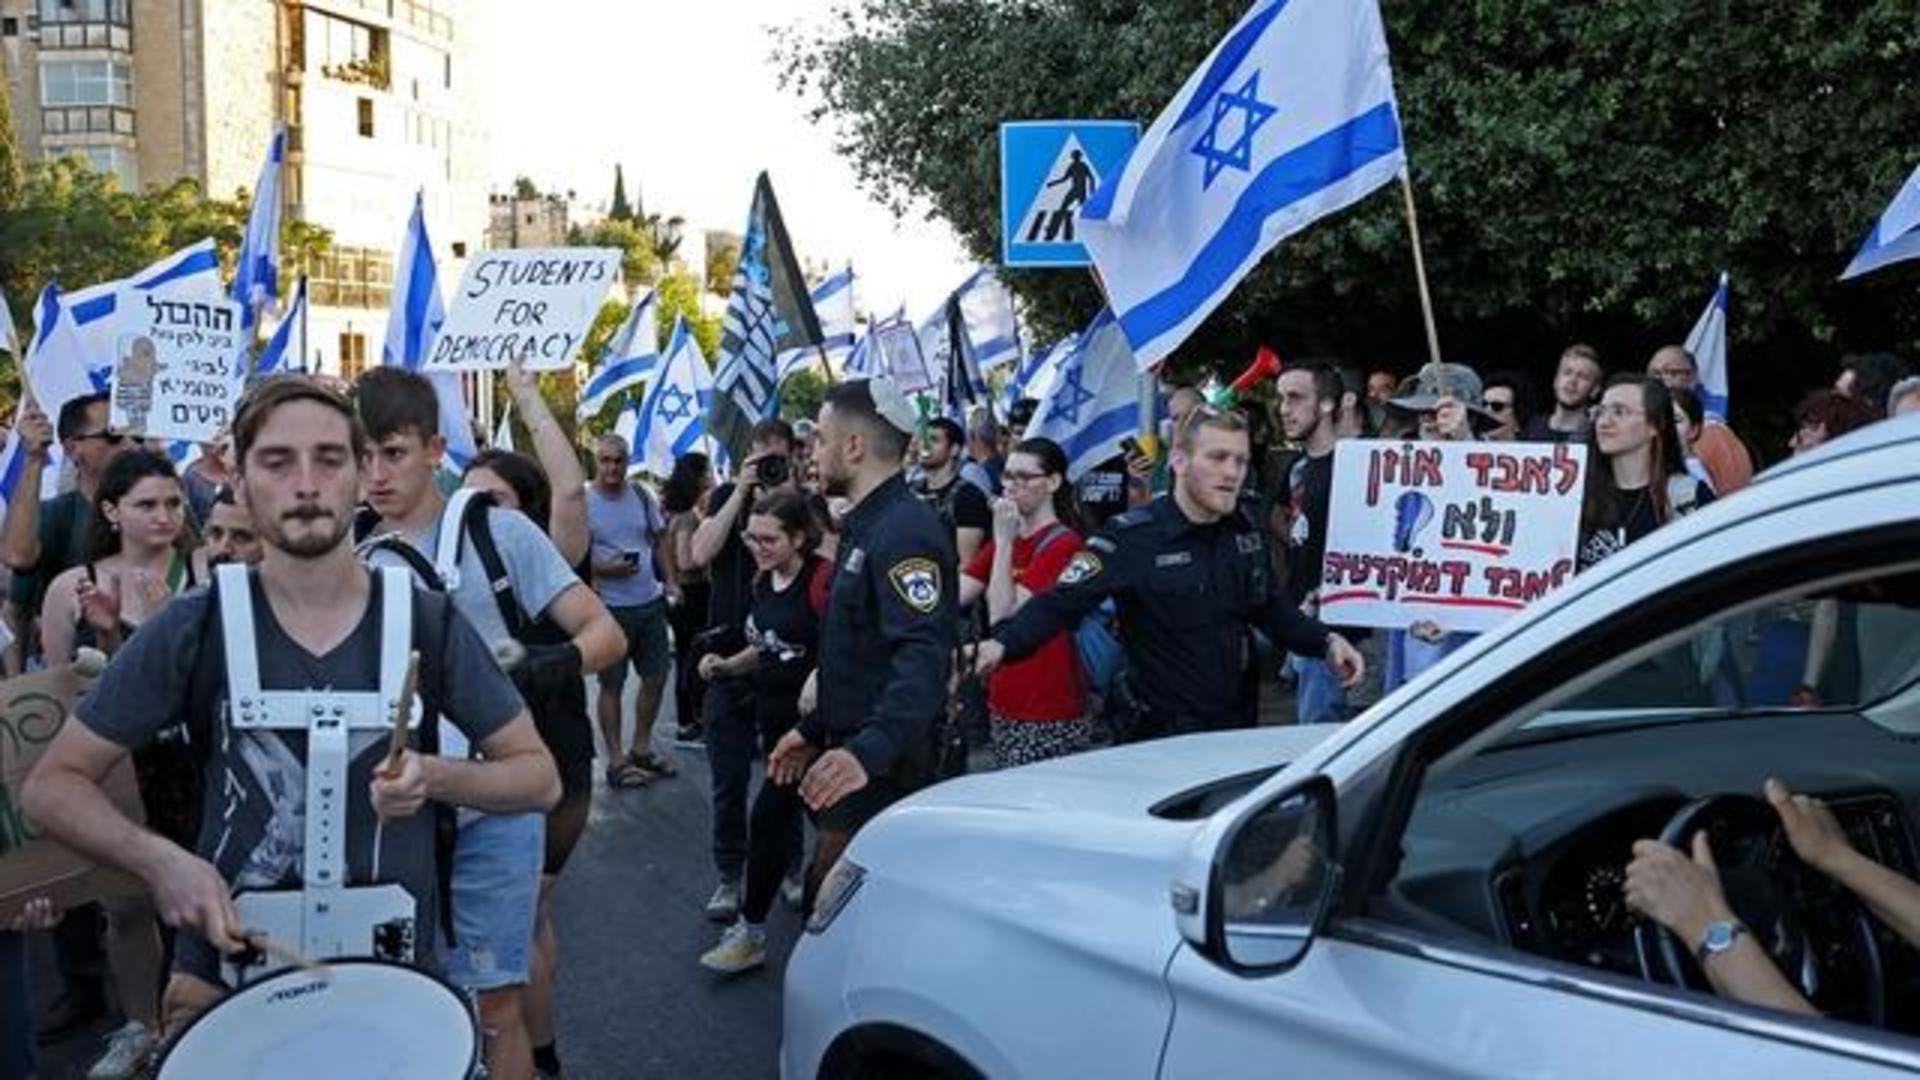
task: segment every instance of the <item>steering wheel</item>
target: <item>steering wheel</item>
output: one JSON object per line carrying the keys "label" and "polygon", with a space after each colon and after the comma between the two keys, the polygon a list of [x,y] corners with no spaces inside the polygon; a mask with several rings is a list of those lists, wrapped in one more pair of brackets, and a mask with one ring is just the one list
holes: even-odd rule
{"label": "steering wheel", "polygon": [[[1797,860],[1772,809],[1765,801],[1745,794],[1719,794],[1698,799],[1681,808],[1669,820],[1658,839],[1686,854],[1695,834],[1704,830],[1709,838],[1725,897],[1738,918],[1788,980],[1824,1013],[1874,1025],[1884,1025],[1886,1010],[1884,969],[1875,930],[1863,907],[1851,896]],[[1643,978],[1653,982],[1709,989],[1694,957],[1694,947],[1650,919],[1638,919],[1633,930],[1636,956]]]}

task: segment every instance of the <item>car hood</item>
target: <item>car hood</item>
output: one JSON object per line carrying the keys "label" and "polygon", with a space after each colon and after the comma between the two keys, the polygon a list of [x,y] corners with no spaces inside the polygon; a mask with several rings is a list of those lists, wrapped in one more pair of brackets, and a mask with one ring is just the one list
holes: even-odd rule
{"label": "car hood", "polygon": [[961,777],[927,789],[904,804],[926,809],[966,807],[1057,814],[1138,816],[1147,814],[1152,808],[1209,785],[1254,773],[1270,773],[1331,734],[1335,727],[1293,726],[1200,734],[1162,739],[1063,757],[1033,765]]}

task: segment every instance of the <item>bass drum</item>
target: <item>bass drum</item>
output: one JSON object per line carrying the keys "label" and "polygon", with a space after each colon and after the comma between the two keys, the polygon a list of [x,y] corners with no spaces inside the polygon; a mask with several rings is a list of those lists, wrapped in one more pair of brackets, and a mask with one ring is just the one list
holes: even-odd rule
{"label": "bass drum", "polygon": [[412,968],[371,960],[346,960],[324,964],[324,972],[291,968],[256,982],[228,996],[195,1019],[165,1051],[153,1073],[158,1080],[386,1080],[469,1080],[481,1074],[479,1024],[462,994],[438,978]]}

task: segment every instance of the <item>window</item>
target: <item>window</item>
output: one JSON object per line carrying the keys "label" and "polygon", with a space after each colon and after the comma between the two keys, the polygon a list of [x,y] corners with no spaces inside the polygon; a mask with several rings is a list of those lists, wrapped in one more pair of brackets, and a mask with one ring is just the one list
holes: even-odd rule
{"label": "window", "polygon": [[137,191],[137,162],[135,154],[130,150],[116,146],[88,146],[74,148],[69,152],[74,156],[84,158],[94,171],[115,178],[121,190],[131,192]]}
{"label": "window", "polygon": [[13,37],[19,34],[19,20],[14,17],[0,18],[0,36]]}
{"label": "window", "polygon": [[365,371],[367,342],[366,336],[358,333],[344,332],[339,335],[340,378],[350,382],[355,380]]}
{"label": "window", "polygon": [[393,260],[391,253],[379,250],[350,247],[334,247],[311,258],[307,268],[311,300],[315,305],[384,310],[390,302]]}
{"label": "window", "polygon": [[326,77],[344,82],[364,84],[386,91],[391,85],[391,56],[389,32],[385,29],[356,22],[307,8],[303,35],[308,66]]}
{"label": "window", "polygon": [[371,138],[375,136],[374,104],[371,98],[357,98],[358,132],[361,137]]}
{"label": "window", "polygon": [[72,23],[111,23],[123,26],[130,25],[130,0],[39,0],[38,11],[41,24]]}
{"label": "window", "polygon": [[42,104],[48,106],[87,105],[105,105],[132,106],[131,66],[125,62],[88,60],[84,61],[50,61],[41,63]]}
{"label": "window", "polygon": [[463,241],[456,241],[451,245],[452,257],[456,259],[465,258],[467,253],[467,244]]}

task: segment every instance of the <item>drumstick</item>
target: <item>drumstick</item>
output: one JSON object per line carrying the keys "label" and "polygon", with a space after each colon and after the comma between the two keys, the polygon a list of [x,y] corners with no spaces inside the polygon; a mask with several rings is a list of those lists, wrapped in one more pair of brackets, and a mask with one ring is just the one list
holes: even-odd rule
{"label": "drumstick", "polygon": [[492,647],[494,658],[503,671],[511,673],[526,659],[527,653],[525,646],[516,639],[509,638],[495,643]]}
{"label": "drumstick", "polygon": [[399,767],[402,753],[406,749],[412,702],[417,684],[420,655],[417,650],[411,652],[401,688],[401,694],[394,707],[393,725],[387,758],[381,770],[382,773],[391,773]]}
{"label": "drumstick", "polygon": [[261,931],[242,931],[241,938],[253,948],[288,965],[323,978],[330,978],[331,972],[327,965],[310,960],[296,950],[273,939]]}

